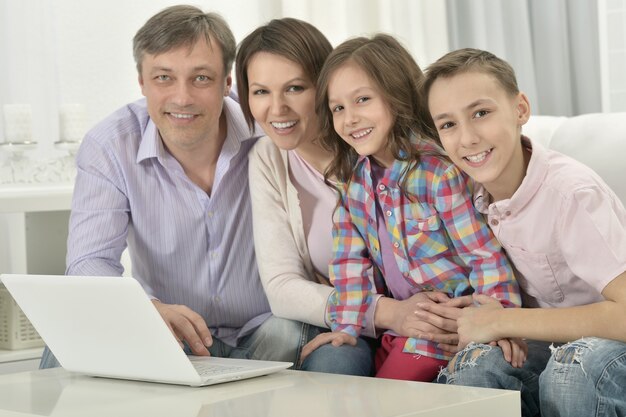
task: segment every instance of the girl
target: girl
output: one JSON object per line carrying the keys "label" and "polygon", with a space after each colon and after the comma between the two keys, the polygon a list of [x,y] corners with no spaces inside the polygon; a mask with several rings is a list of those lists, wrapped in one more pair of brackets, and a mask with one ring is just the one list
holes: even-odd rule
{"label": "girl", "polygon": [[[377,279],[382,275],[391,296],[403,300],[419,292],[442,291],[452,298],[478,292],[496,297],[506,307],[519,306],[520,298],[510,267],[498,243],[472,205],[468,179],[440,153],[440,148],[431,138],[436,136],[425,109],[419,100],[417,85],[423,75],[408,51],[391,36],[380,34],[370,39],[362,37],[346,41],[335,49],[326,61],[319,77],[315,107],[320,118],[322,141],[334,154],[326,176],[339,180],[340,200],[334,214],[334,251],[329,273],[336,291],[331,295],[330,314],[332,334],[323,339],[335,343],[353,343],[364,324],[365,314],[372,300],[368,271],[372,270]],[[375,366],[379,377],[426,381],[433,380],[441,366],[445,366],[451,355],[427,339],[401,337],[387,331],[376,354]],[[512,349],[515,366],[523,361],[524,352],[521,344],[503,340],[500,344]]]}

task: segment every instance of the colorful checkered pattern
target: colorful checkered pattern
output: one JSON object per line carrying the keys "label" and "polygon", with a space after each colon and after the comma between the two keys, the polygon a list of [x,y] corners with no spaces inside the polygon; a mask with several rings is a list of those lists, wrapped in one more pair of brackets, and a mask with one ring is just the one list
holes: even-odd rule
{"label": "colorful checkered pattern", "polygon": [[[329,306],[331,329],[357,336],[364,325],[364,314],[372,299],[372,292],[384,292],[383,263],[379,245],[375,201],[379,199],[398,266],[403,275],[415,288],[415,292],[439,290],[453,297],[469,294],[475,292],[489,295],[501,301],[505,307],[521,306],[518,284],[514,279],[511,267],[500,245],[491,232],[481,214],[476,211],[471,200],[473,182],[454,165],[437,156],[423,154],[419,163],[408,178],[406,190],[410,198],[401,192],[399,185],[401,175],[407,167],[407,162],[397,161],[378,185],[378,190],[373,189],[370,158],[361,158],[358,162],[351,181],[343,187],[340,207],[335,211],[333,232],[334,254],[329,270],[331,282],[337,288]],[[434,344],[424,340],[408,339],[404,350],[442,359],[448,359]],[[375,288],[368,277],[373,273]],[[419,144],[421,152],[429,145]]]}

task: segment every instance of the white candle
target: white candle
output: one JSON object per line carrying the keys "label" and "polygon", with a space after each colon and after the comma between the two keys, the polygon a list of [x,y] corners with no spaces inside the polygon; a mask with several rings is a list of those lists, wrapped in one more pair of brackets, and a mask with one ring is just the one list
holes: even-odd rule
{"label": "white candle", "polygon": [[3,109],[4,119],[4,133],[5,141],[11,143],[21,143],[31,141],[33,141],[32,134],[32,115],[31,106],[28,104],[5,104]]}
{"label": "white candle", "polygon": [[84,106],[78,103],[68,103],[62,105],[60,109],[60,141],[67,142],[80,142],[85,134],[86,128],[86,114]]}

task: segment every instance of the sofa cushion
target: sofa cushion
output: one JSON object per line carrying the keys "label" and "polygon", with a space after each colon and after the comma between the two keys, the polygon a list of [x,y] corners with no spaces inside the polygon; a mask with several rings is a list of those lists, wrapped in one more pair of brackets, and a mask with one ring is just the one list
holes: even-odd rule
{"label": "sofa cushion", "polygon": [[615,192],[626,206],[626,113],[616,113],[598,113],[588,114],[572,117],[565,117],[533,115],[523,129],[522,133],[547,147],[572,157],[588,166],[598,173]]}
{"label": "sofa cushion", "polygon": [[596,113],[567,118],[555,131],[549,145],[550,148],[572,157],[588,166],[598,173],[615,192],[624,204],[626,204],[626,113],[606,113],[602,114]]}

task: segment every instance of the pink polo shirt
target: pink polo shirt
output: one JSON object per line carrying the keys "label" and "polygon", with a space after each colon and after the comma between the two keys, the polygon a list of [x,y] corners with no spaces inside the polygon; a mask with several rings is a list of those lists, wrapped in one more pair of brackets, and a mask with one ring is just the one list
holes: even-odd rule
{"label": "pink polo shirt", "polygon": [[482,186],[477,188],[474,198],[476,208],[487,215],[490,227],[506,251],[517,270],[517,278],[521,288],[525,294],[524,305],[528,307],[567,307],[588,304],[604,300],[601,293],[607,284],[626,270],[626,209],[617,196],[593,170],[569,157],[543,147],[536,142],[523,136],[522,144],[532,152],[526,176],[512,198],[488,204],[491,198]]}

